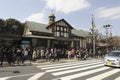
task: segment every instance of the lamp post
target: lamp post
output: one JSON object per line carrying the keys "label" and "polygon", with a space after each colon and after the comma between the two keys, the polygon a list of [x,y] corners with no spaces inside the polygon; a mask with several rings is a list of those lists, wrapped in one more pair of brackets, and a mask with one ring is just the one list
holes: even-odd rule
{"label": "lamp post", "polygon": [[96,44],[95,46],[96,42],[95,35],[96,37],[95,32],[95,28],[93,26],[91,29],[92,33],[93,45],[93,57],[95,57],[96,49]]}
{"label": "lamp post", "polygon": [[108,52],[108,36],[109,32],[108,29],[112,26],[109,24],[105,25],[102,26],[105,28],[106,32],[106,44],[107,42],[106,48],[106,52]]}
{"label": "lamp post", "polygon": [[95,31],[96,33],[95,26],[96,28],[95,24],[94,19],[92,14],[92,24],[91,22],[92,26],[91,29],[92,33],[93,45],[93,57],[95,57],[96,49],[96,44],[95,46],[96,42],[95,35],[96,37]]}

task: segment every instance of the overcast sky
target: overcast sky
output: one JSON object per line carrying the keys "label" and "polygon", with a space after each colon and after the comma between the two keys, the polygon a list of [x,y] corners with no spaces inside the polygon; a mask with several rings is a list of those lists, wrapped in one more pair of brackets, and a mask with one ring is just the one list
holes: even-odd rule
{"label": "overcast sky", "polygon": [[76,29],[82,29],[86,31],[90,31],[91,23],[91,17],[92,13],[94,15],[96,28],[97,29],[102,33],[105,34],[105,30],[103,27],[103,25],[111,24],[112,25],[111,32],[112,32],[114,36],[120,36],[120,0],[0,0],[0,18],[4,19],[13,18],[14,18],[22,22],[28,21],[32,21],[36,22],[43,23],[47,24],[48,22],[48,17],[52,11],[54,13],[56,17],[56,21],[61,19],[63,18],[72,26]]}

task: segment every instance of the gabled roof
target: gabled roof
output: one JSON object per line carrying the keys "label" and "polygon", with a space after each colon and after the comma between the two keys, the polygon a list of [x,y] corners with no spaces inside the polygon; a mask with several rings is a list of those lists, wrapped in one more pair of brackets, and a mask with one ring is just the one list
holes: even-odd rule
{"label": "gabled roof", "polygon": [[40,32],[51,33],[50,31],[45,28],[49,25],[46,24],[34,22],[30,21],[27,21],[25,22],[27,27],[28,27],[30,31],[36,31]]}
{"label": "gabled roof", "polygon": [[[48,33],[53,33],[51,32],[45,27],[48,27],[48,25],[46,24],[34,22],[30,21],[27,21],[25,22],[27,27],[28,27],[30,31],[34,31]],[[73,27],[67,23],[64,19],[60,19],[62,20],[59,20],[54,23],[50,25],[49,26],[53,25],[58,22],[60,21],[64,21],[66,24],[72,28],[72,33],[73,35],[81,37],[85,37],[90,36],[90,32],[86,31],[73,29]]]}
{"label": "gabled roof", "polygon": [[72,32],[72,34],[77,36],[84,37],[90,36],[90,32],[86,31],[73,29]]}
{"label": "gabled roof", "polygon": [[73,28],[66,20],[62,19],[59,20],[53,23],[48,26],[47,27],[47,28],[61,21],[62,21],[68,25],[72,30]]}

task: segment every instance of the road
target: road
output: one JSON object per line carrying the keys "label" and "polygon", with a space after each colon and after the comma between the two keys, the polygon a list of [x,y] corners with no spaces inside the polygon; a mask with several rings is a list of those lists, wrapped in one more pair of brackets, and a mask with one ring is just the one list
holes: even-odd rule
{"label": "road", "polygon": [[10,67],[6,67],[0,68],[0,80],[120,80],[120,68],[116,68],[112,67],[104,66],[103,61],[102,59],[90,59],[92,60],[78,61],[63,63],[59,63],[59,62],[43,64],[37,64],[30,66],[24,66]]}

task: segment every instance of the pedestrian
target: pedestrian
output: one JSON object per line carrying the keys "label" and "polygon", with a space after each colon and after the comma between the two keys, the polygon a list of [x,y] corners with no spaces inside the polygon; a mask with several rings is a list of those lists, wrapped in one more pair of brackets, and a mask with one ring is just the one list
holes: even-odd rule
{"label": "pedestrian", "polygon": [[81,55],[80,50],[77,50],[76,52],[76,56],[78,59],[79,61],[81,57]]}
{"label": "pedestrian", "polygon": [[42,48],[40,51],[41,59],[43,59],[45,55],[44,52],[45,54],[45,50]]}
{"label": "pedestrian", "polygon": [[71,59],[71,50],[68,50],[67,55],[68,55],[68,59]]}
{"label": "pedestrian", "polygon": [[1,60],[1,65],[3,65],[3,61],[6,59],[7,55],[7,48],[5,47],[0,48],[2,49]]}
{"label": "pedestrian", "polygon": [[31,64],[32,58],[32,51],[29,47],[28,49],[28,59],[30,60],[30,64]]}
{"label": "pedestrian", "polygon": [[47,48],[46,47],[45,55],[46,61],[50,61],[51,54],[49,49]]}
{"label": "pedestrian", "polygon": [[74,47],[71,51],[71,55],[73,59],[76,52],[76,51]]}
{"label": "pedestrian", "polygon": [[17,48],[16,51],[16,59],[18,66],[19,64],[20,60],[21,62],[22,56],[22,50],[19,48]]}
{"label": "pedestrian", "polygon": [[35,63],[37,56],[37,52],[36,48],[34,48],[32,56],[32,59]]}
{"label": "pedestrian", "polygon": [[2,66],[3,65],[4,57],[3,49],[4,48],[0,47],[0,63],[1,61],[0,65]]}
{"label": "pedestrian", "polygon": [[55,47],[53,50],[53,63],[57,58],[57,49]]}
{"label": "pedestrian", "polygon": [[22,64],[24,64],[24,61],[28,59],[28,49],[27,48],[23,50],[22,57]]}
{"label": "pedestrian", "polygon": [[57,51],[57,57],[56,58],[59,62],[60,57],[61,49],[57,49],[56,53]]}
{"label": "pedestrian", "polygon": [[8,64],[11,65],[12,61],[14,65],[13,58],[13,53],[11,48],[10,46],[7,50],[7,54]]}

